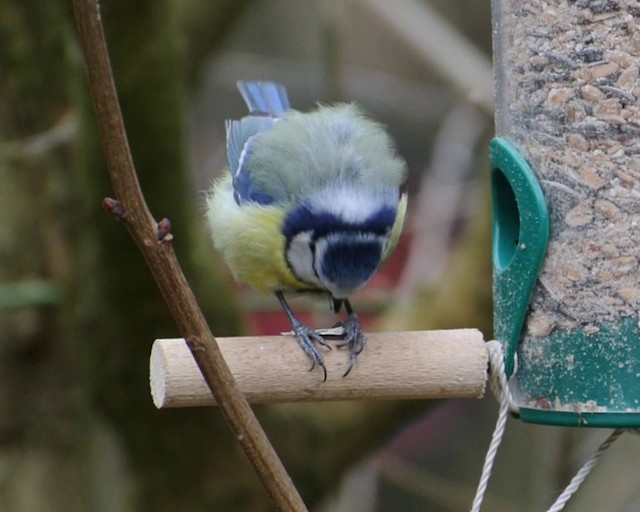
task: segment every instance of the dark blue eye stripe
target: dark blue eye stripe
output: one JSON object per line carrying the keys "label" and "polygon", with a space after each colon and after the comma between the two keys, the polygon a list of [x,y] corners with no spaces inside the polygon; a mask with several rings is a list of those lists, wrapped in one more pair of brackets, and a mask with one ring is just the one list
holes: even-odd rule
{"label": "dark blue eye stripe", "polygon": [[312,212],[307,206],[301,205],[287,215],[283,228],[283,233],[286,239],[290,240],[300,232],[312,231],[314,240],[336,232],[364,232],[382,236],[387,235],[394,223],[397,211],[394,207],[386,206],[379,209],[365,221],[356,223],[349,223],[333,214],[325,212],[321,213]]}

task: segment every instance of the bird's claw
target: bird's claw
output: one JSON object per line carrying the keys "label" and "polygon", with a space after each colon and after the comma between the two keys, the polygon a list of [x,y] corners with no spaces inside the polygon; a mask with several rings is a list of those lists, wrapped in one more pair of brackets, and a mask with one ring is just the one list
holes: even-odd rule
{"label": "bird's claw", "polygon": [[327,378],[327,372],[323,357],[318,350],[315,344],[316,343],[330,350],[332,349],[325,339],[318,333],[301,322],[298,321],[293,323],[294,334],[299,344],[312,361],[312,365],[308,371],[312,371],[317,365],[320,366],[323,372],[323,382],[326,382]]}
{"label": "bird's claw", "polygon": [[342,324],[344,331],[344,340],[335,346],[339,348],[348,347],[350,352],[349,360],[347,369],[343,375],[344,378],[349,374],[355,364],[357,357],[363,350],[366,344],[366,338],[362,331],[356,314],[352,312]]}

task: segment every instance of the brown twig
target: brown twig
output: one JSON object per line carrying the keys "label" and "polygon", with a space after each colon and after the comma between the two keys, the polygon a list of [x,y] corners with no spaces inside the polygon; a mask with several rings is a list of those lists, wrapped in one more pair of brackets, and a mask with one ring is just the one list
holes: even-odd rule
{"label": "brown twig", "polygon": [[157,223],[152,216],[141,192],[126,135],[114,83],[97,0],[74,0],[73,5],[95,110],[110,175],[117,199],[104,200],[105,208],[123,222],[140,249],[181,332],[204,378],[220,406],[233,433],[241,445],[277,508],[284,511],[306,511],[305,506],[291,480],[246,401],[239,390],[186,280],[170,243],[171,234],[168,219]]}

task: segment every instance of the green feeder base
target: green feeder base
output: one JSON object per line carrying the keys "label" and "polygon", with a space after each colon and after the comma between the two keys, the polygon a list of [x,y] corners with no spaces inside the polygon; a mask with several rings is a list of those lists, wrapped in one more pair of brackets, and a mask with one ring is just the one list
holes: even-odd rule
{"label": "green feeder base", "polygon": [[530,409],[523,407],[518,414],[519,418],[525,422],[530,423],[558,426],[604,428],[637,428],[640,424],[640,413],[582,413],[550,411],[537,409]]}
{"label": "green feeder base", "polygon": [[581,330],[553,332],[545,338],[524,337],[518,349],[518,369],[513,390],[519,398],[521,419],[528,422],[557,425],[624,428],[640,427],[640,329],[636,316],[615,324],[598,326],[597,332]]}

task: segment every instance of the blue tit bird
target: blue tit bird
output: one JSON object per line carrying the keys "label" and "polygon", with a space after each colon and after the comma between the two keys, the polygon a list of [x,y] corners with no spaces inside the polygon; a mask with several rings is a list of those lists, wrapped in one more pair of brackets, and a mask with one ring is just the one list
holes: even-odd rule
{"label": "blue tit bird", "polygon": [[304,113],[291,109],[284,85],[270,82],[239,81],[238,88],[249,109],[249,115],[239,120],[227,120],[226,125],[229,173],[215,183],[206,199],[206,215],[215,247],[220,250],[235,279],[261,292],[274,292],[290,321],[297,341],[312,361],[311,369],[319,365],[327,377],[325,364],[317,345],[329,347],[325,339],[298,319],[285,299],[284,291],[319,291],[329,294],[334,312],[338,313],[344,304],[347,316],[343,323],[344,339],[340,346],[347,346],[350,352],[346,377],[367,342],[348,298],[366,285],[398,243],[408,202],[402,188],[406,175],[406,164],[396,153],[393,142],[381,125],[369,119],[358,106],[351,104],[320,106],[312,112]]}

